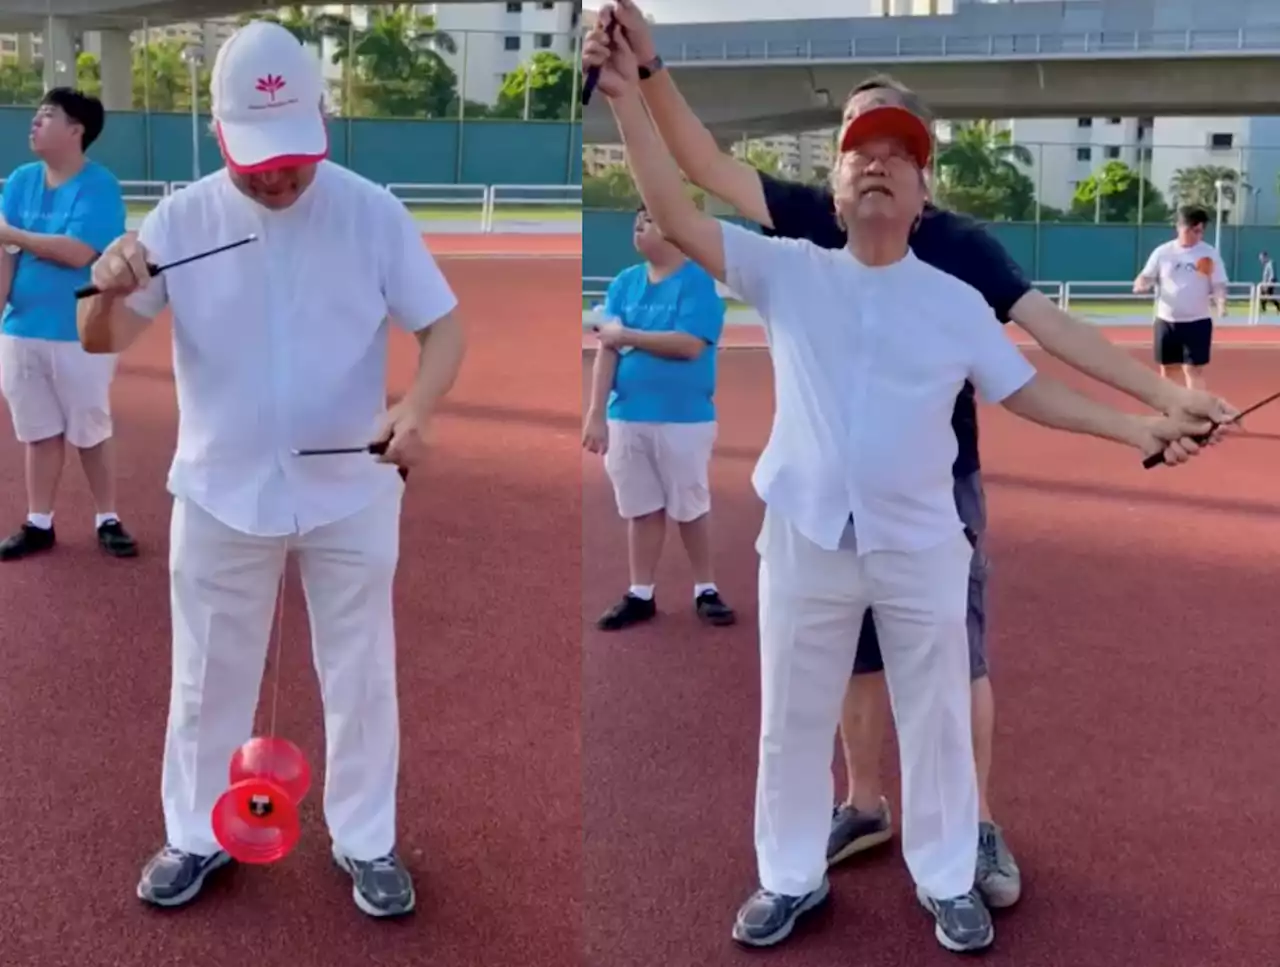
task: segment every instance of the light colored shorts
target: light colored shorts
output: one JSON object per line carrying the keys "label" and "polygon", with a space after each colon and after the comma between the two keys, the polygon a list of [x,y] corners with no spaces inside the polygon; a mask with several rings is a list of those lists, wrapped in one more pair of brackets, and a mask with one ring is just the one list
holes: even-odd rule
{"label": "light colored shorts", "polygon": [[646,423],[609,420],[608,425],[608,446],[604,465],[613,485],[619,514],[626,520],[662,511],[678,522],[694,521],[708,513],[711,505],[708,468],[717,432],[716,422],[688,423]]}
{"label": "light colored shorts", "polygon": [[32,443],[61,435],[74,447],[86,449],[99,445],[112,435],[110,388],[114,376],[117,357],[111,354],[88,354],[78,342],[58,341],[0,335],[0,389],[8,405],[17,439],[24,443]]}

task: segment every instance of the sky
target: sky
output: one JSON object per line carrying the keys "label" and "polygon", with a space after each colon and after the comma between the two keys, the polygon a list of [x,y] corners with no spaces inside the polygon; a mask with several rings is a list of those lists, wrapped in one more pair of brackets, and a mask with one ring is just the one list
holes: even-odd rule
{"label": "sky", "polygon": [[[872,0],[775,0],[637,0],[642,9],[660,22],[702,22],[724,20],[738,21],[764,19],[802,19],[866,15],[872,4]],[[590,8],[600,5],[589,1],[585,5]]]}

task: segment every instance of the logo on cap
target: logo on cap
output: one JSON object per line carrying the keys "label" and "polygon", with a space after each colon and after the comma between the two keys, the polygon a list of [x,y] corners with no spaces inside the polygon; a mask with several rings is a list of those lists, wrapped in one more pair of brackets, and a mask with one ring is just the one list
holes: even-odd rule
{"label": "logo on cap", "polygon": [[276,99],[276,94],[286,86],[286,81],[279,75],[269,74],[266,76],[258,79],[255,86],[257,91],[262,92],[267,94],[273,103]]}

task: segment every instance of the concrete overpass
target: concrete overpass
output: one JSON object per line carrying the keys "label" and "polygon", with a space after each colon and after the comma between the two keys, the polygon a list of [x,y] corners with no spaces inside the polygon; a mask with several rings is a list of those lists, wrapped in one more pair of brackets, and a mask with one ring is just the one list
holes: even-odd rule
{"label": "concrete overpass", "polygon": [[[1212,11],[1216,27],[1183,27],[1156,16],[1178,12],[1179,0],[1142,2],[1070,1],[967,6],[948,16],[714,24],[658,25],[654,33],[660,51],[693,108],[724,141],[835,125],[845,93],[869,74],[887,71],[920,92],[939,116],[950,120],[984,117],[1280,115],[1280,87],[1275,80],[1280,47],[1280,2],[1265,11],[1261,22],[1244,0],[1218,0]],[[616,131],[602,99],[586,111],[584,137],[589,143],[616,141]],[[1127,14],[1128,27],[1120,30],[1103,15],[1111,11]],[[1140,5],[1150,17],[1145,25],[1131,16]],[[1081,23],[1094,29],[1067,30]]]}

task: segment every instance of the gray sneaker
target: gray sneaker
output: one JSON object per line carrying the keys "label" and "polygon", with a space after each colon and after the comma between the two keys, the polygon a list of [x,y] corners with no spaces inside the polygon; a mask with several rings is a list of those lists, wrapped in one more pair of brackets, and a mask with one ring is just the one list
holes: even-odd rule
{"label": "gray sneaker", "polygon": [[935,936],[942,947],[953,952],[964,953],[980,951],[990,946],[994,939],[994,928],[990,914],[976,890],[961,896],[940,900],[933,898],[917,887],[917,897],[922,906],[932,914],[935,920]]}
{"label": "gray sneaker", "polygon": [[1017,904],[1021,894],[1021,876],[1019,867],[1007,845],[1000,828],[991,822],[981,822],[979,829],[979,845],[975,885],[989,908],[1004,909]]}
{"label": "gray sneaker", "polygon": [[828,867],[834,866],[854,855],[889,841],[893,835],[891,816],[887,800],[882,797],[878,809],[874,812],[862,811],[849,804],[841,804],[834,809],[827,850]]}
{"label": "gray sneaker", "polygon": [[803,896],[788,896],[761,889],[752,894],[738,911],[732,931],[732,938],[740,944],[751,947],[768,947],[780,943],[791,934],[798,920],[807,913],[821,906],[829,898],[830,882],[825,877],[817,890]]}
{"label": "gray sneaker", "polygon": [[167,845],[150,859],[144,868],[137,889],[137,896],[145,902],[162,907],[175,907],[183,905],[194,899],[201,890],[208,875],[217,869],[231,862],[231,857],[221,850],[207,856],[194,855]]}
{"label": "gray sneaker", "polygon": [[414,909],[416,897],[412,878],[394,852],[370,861],[355,860],[344,856],[334,848],[333,855],[335,862],[353,878],[353,899],[359,910],[372,917],[393,917],[408,914]]}

